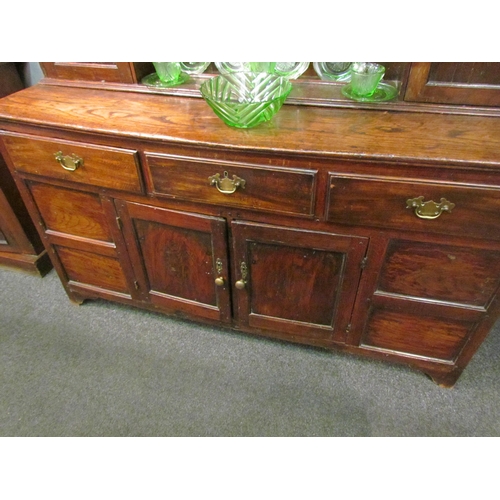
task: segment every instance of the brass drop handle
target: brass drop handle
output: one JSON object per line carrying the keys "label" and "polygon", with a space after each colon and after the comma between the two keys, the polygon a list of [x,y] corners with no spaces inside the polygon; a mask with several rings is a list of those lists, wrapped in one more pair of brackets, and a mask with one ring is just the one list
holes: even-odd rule
{"label": "brass drop handle", "polygon": [[222,275],[223,270],[223,266],[222,262],[220,258],[219,257],[216,261],[216,271],[218,276],[217,276],[215,280],[215,284],[218,286],[224,286],[225,282],[225,281]]}
{"label": "brass drop handle", "polygon": [[69,155],[64,155],[60,150],[54,154],[55,158],[65,170],[70,171],[74,171],[81,166],[83,166],[83,159],[75,154]]}
{"label": "brass drop handle", "polygon": [[424,196],[420,196],[413,199],[407,199],[407,208],[415,208],[415,213],[419,218],[426,219],[435,219],[439,217],[444,211],[451,212],[455,205],[444,198],[441,198],[440,203],[437,203],[433,201],[428,201],[424,202]]}
{"label": "brass drop handle", "polygon": [[215,186],[218,190],[220,192],[224,194],[231,194],[235,192],[239,187],[244,188],[246,181],[243,179],[234,175],[232,179],[229,178],[227,170],[225,171],[223,177],[218,173],[209,177],[210,185]]}
{"label": "brass drop handle", "polygon": [[237,281],[236,280],[235,287],[240,290],[241,290],[245,288],[247,283],[248,270],[245,262],[242,262],[240,266],[241,275],[241,279]]}

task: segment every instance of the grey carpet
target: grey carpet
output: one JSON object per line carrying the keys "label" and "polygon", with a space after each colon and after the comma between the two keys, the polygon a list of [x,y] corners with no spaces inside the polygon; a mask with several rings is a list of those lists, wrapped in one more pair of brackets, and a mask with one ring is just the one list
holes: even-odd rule
{"label": "grey carpet", "polygon": [[88,301],[79,307],[69,301],[54,271],[42,278],[0,267],[0,436],[464,436],[500,436],[500,322],[481,347],[453,389],[440,388],[424,375],[405,367],[268,340],[222,330],[101,301]]}

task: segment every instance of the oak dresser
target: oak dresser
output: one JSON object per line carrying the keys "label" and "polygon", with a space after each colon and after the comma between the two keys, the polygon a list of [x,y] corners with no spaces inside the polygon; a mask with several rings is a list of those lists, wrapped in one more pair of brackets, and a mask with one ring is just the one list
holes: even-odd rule
{"label": "oak dresser", "polygon": [[[302,98],[309,81],[300,86],[271,122],[246,130],[227,127],[197,95],[195,78],[191,90],[151,91],[137,83],[95,83],[47,78],[36,85],[0,100],[0,147],[67,294],[75,302],[99,298],[232,328],[243,332],[406,364],[429,375],[436,383],[451,388],[500,315],[500,120],[491,92],[483,108],[446,103],[426,105],[403,100],[410,81],[402,82],[399,103],[359,106],[323,97],[339,88],[317,82],[315,99]],[[408,79],[413,67],[405,66]]]}

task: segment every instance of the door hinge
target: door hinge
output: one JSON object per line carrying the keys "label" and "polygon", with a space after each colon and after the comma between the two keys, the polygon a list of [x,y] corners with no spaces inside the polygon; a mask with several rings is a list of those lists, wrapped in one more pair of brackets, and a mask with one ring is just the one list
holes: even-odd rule
{"label": "door hinge", "polygon": [[351,323],[349,323],[346,328],[345,333],[348,333],[346,334],[350,333],[351,329],[351,325],[352,327]]}
{"label": "door hinge", "polygon": [[365,269],[366,265],[367,265],[368,257],[364,257],[361,261],[360,265],[361,269]]}
{"label": "door hinge", "polygon": [[134,280],[134,286],[136,290],[139,290],[139,285],[138,281]]}
{"label": "door hinge", "polygon": [[122,229],[122,222],[120,217],[116,217],[116,221],[118,229],[121,231]]}

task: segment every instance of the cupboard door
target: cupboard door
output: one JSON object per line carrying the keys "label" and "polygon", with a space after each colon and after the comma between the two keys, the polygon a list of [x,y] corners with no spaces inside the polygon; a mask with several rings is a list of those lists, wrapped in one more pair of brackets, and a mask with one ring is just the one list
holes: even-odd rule
{"label": "cupboard door", "polygon": [[82,297],[101,297],[128,301],[138,297],[133,272],[125,250],[122,236],[117,224],[114,206],[110,198],[94,193],[54,186],[34,181],[26,181],[26,186],[46,243],[50,248],[54,264],[69,293],[75,293]]}
{"label": "cupboard door", "polygon": [[333,342],[343,342],[348,331],[352,311],[368,240],[364,238],[285,228],[255,223],[233,222],[232,229],[234,252],[234,298],[240,323],[251,328],[281,332],[275,335],[289,340],[319,345],[327,345]]}
{"label": "cupboard door", "polygon": [[405,97],[405,101],[412,101],[432,103],[476,105],[481,106],[500,106],[500,63],[494,62],[448,63],[441,62],[425,63],[412,63]]}
{"label": "cupboard door", "polygon": [[229,291],[225,219],[169,210],[116,200],[123,223],[123,229],[134,265],[139,274],[140,286],[147,291],[146,299],[156,306],[169,312],[191,315],[224,322],[231,322]]}

